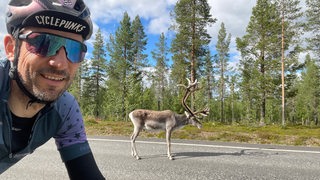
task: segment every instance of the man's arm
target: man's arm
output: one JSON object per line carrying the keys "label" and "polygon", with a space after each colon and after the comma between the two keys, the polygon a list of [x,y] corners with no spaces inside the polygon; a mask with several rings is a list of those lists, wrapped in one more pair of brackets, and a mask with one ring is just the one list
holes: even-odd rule
{"label": "man's arm", "polygon": [[90,153],[83,155],[79,157],[65,162],[66,167],[68,172],[68,174],[71,180],[103,180],[105,179],[101,173],[95,161],[92,153],[90,151]]}
{"label": "man's arm", "polygon": [[104,178],[98,168],[86,137],[83,118],[81,114],[80,108],[75,98],[69,93],[65,92],[59,99],[56,104],[57,109],[59,116],[63,119],[59,129],[54,137],[59,151],[62,159],[66,166],[70,179],[90,180],[93,179],[99,180]]}

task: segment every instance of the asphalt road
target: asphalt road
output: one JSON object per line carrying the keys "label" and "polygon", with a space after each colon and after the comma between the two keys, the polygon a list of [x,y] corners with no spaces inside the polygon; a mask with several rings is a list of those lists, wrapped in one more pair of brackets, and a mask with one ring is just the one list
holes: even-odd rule
{"label": "asphalt road", "polygon": [[[138,152],[142,159],[138,160],[134,159],[130,153],[130,143],[127,137],[91,137],[89,141],[98,165],[107,179],[116,180],[216,180],[269,180],[273,179],[280,180],[320,180],[320,148],[295,147],[264,145],[256,145],[199,141],[189,141],[173,140],[172,150],[175,155],[176,160],[170,161],[166,156],[166,146],[163,139],[142,139],[138,138],[137,145]],[[53,140],[51,140],[32,154],[26,157],[1,175],[0,179],[11,180],[63,180],[68,178],[64,165],[61,161]]]}

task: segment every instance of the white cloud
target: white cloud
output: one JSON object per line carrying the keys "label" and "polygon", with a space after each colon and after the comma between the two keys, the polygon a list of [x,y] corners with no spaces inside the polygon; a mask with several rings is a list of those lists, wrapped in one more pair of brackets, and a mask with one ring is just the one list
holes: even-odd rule
{"label": "white cloud", "polygon": [[212,30],[216,30],[212,33],[217,34],[219,28],[220,30],[220,26],[222,22],[224,23],[227,30],[229,32],[234,36],[242,36],[244,33],[248,22],[251,15],[252,7],[256,4],[256,0],[236,0],[238,1],[230,0],[210,0],[208,1],[211,7],[211,13],[217,20]]}
{"label": "white cloud", "polygon": [[122,20],[124,12],[127,12],[132,21],[137,14],[142,20],[148,24],[144,24],[145,28],[145,32],[148,34],[157,35],[163,32],[167,32],[170,25],[170,12],[169,8],[175,4],[177,0],[156,1],[150,0],[138,0],[134,1],[130,0],[107,0],[109,1],[101,0],[96,0],[92,1],[86,1],[91,11],[92,17],[95,24],[94,29],[94,34],[99,27],[98,25],[106,31],[102,34],[105,36],[108,34],[115,32],[119,22]]}
{"label": "white cloud", "polygon": [[237,67],[238,62],[240,57],[239,53],[236,49],[236,44],[235,40],[237,37],[241,37],[245,34],[247,25],[249,21],[251,15],[252,9],[256,4],[256,0],[235,0],[237,1],[231,0],[208,0],[211,7],[211,13],[213,17],[217,19],[217,21],[212,27],[208,29],[208,31],[212,38],[211,47],[215,50],[215,45],[217,41],[218,32],[219,32],[222,22],[224,23],[226,30],[229,35],[229,32],[232,36],[230,46],[230,54],[236,54],[230,58],[230,62],[231,67]]}
{"label": "white cloud", "polygon": [[[107,1],[103,0],[98,0],[94,1],[86,1],[91,10],[93,19],[100,22],[104,23],[108,23],[114,21],[119,22],[122,18],[124,12],[127,12],[132,19],[138,14],[142,19],[149,20],[152,22],[161,19],[162,22],[164,22],[162,19],[168,20],[169,15],[168,8],[174,1],[171,0],[165,1],[138,0],[134,1],[130,0],[111,0]],[[167,24],[166,22],[163,24]],[[158,27],[160,26],[162,25],[158,25]]]}
{"label": "white cloud", "polygon": [[[114,33],[117,23],[122,19],[124,11],[127,11],[129,15],[132,19],[137,15],[148,23],[145,26],[146,33],[156,35],[167,31],[171,23],[170,16],[170,11],[172,7],[178,0],[160,0],[158,1],[152,0],[86,0],[87,5],[89,6],[94,24],[94,34],[98,28],[108,23],[108,27],[104,27],[103,34]],[[214,44],[217,38],[217,34],[220,28],[221,22],[224,22],[228,33],[232,33],[232,42],[230,48],[232,52],[236,51],[234,39],[243,35],[251,14],[252,7],[256,4],[256,0],[208,0],[208,2],[211,7],[211,13],[218,21],[211,27],[208,30],[213,39],[212,40]],[[0,6],[0,22],[4,23],[0,27],[0,38],[3,39],[3,36],[6,32],[5,23],[5,16],[6,6]],[[9,0],[2,0],[3,4],[8,4]],[[0,49],[3,50],[3,43],[0,43]],[[90,41],[93,41],[92,37]],[[2,50],[0,54],[3,54]]]}
{"label": "white cloud", "polygon": [[168,20],[171,19],[167,16],[163,16],[163,17],[156,18],[151,20],[147,30],[149,33],[156,34],[161,34],[163,32],[167,32],[170,25],[170,21]]}

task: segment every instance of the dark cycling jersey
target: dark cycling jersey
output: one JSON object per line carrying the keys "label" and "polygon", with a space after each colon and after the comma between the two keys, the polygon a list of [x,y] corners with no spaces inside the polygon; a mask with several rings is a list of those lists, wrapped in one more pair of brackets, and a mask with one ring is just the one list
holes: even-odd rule
{"label": "dark cycling jersey", "polygon": [[12,141],[11,139],[12,147],[12,152],[15,153],[19,152],[21,150],[25,147],[27,146],[30,136],[32,128],[36,119],[36,114],[35,116],[31,118],[27,118],[19,117],[11,113],[12,119]]}
{"label": "dark cycling jersey", "polygon": [[65,162],[71,162],[76,159],[86,155],[91,154],[91,150],[89,146],[85,132],[83,120],[78,103],[72,95],[66,92],[54,102],[45,106],[36,116],[32,125],[31,129],[24,129],[30,133],[29,137],[18,144],[12,143],[12,138],[16,139],[17,135],[15,132],[13,136],[12,130],[20,130],[16,129],[17,123],[13,127],[12,115],[8,106],[8,100],[10,92],[10,79],[8,75],[9,74],[10,62],[7,60],[0,60],[0,174],[28,154],[32,153],[36,148],[47,142],[50,138],[54,138],[62,159]]}

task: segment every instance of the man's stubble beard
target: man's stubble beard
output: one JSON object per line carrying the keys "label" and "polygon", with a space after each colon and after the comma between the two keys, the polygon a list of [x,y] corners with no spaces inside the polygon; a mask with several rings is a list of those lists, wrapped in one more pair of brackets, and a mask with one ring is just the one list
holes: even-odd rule
{"label": "man's stubble beard", "polygon": [[43,101],[54,101],[60,97],[71,85],[73,81],[73,77],[69,77],[71,76],[69,74],[65,80],[67,82],[64,87],[60,90],[57,90],[56,87],[49,87],[45,89],[41,88],[41,84],[40,83],[36,81],[36,77],[39,76],[41,76],[40,73],[35,72],[31,73],[29,72],[31,71],[26,71],[26,80],[23,79],[20,73],[19,72],[19,77],[21,81],[21,82],[26,89],[28,91],[34,96],[40,100]]}

